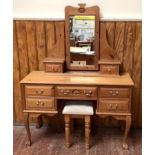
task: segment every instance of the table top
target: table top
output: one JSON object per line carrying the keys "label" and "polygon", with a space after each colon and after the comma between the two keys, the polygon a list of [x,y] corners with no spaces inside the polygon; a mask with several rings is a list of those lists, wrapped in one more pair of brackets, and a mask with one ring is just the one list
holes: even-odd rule
{"label": "table top", "polygon": [[100,74],[99,72],[92,73],[94,72],[74,72],[56,73],[48,73],[44,71],[32,71],[31,73],[27,75],[24,79],[20,81],[20,83],[31,84],[55,84],[74,85],[107,85],[132,86],[134,85],[133,81],[128,73],[125,73],[119,76],[120,75],[112,76]]}

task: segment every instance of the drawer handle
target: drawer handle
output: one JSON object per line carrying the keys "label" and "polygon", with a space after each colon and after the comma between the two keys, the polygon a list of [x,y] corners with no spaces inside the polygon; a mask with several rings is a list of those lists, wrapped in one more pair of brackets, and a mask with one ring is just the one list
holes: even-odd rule
{"label": "drawer handle", "polygon": [[44,102],[41,102],[41,105],[44,106]]}
{"label": "drawer handle", "polygon": [[44,91],[42,90],[37,90],[36,93],[40,95],[44,93]]}
{"label": "drawer handle", "polygon": [[63,92],[64,95],[68,95],[70,93],[66,92]]}
{"label": "drawer handle", "polygon": [[38,105],[42,102],[40,100],[36,103]]}
{"label": "drawer handle", "polygon": [[92,91],[88,91],[90,92],[85,92],[83,93],[87,96],[91,96],[92,95]]}
{"label": "drawer handle", "polygon": [[119,91],[117,91],[113,92],[112,90],[108,92],[110,93],[110,94],[114,96],[117,96],[119,93]]}
{"label": "drawer handle", "polygon": [[108,105],[110,106],[109,109],[112,110],[117,110],[118,106],[117,104],[114,106],[111,105],[113,104]]}

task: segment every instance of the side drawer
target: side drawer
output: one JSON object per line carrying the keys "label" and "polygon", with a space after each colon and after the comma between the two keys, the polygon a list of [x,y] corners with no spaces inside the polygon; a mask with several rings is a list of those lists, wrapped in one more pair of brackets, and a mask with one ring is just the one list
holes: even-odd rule
{"label": "side drawer", "polygon": [[63,72],[63,68],[62,64],[54,64],[48,63],[50,64],[45,64],[45,71],[48,72],[59,72],[57,73],[62,72]]}
{"label": "side drawer", "polygon": [[110,64],[106,65],[100,64],[100,70],[101,74],[106,74],[115,75],[119,75],[119,65],[108,65]]}
{"label": "side drawer", "polygon": [[49,98],[43,99],[45,98],[41,99],[43,98],[26,98],[26,109],[30,109],[43,110],[55,110],[56,108],[55,103],[55,99],[53,98]]}
{"label": "side drawer", "polygon": [[57,86],[55,90],[56,92],[56,97],[65,98],[69,97],[73,98],[77,98],[88,99],[97,98],[97,88],[95,87],[89,87],[73,86],[58,86],[58,88]]}
{"label": "side drawer", "polygon": [[128,98],[130,95],[130,89],[128,88],[100,88],[99,90],[99,94],[100,98]]}
{"label": "side drawer", "polygon": [[55,87],[51,86],[47,86],[43,85],[44,86],[25,86],[25,92],[26,96],[49,96],[53,97],[54,95],[54,89],[53,88]]}
{"label": "side drawer", "polygon": [[116,99],[99,99],[98,108],[96,109],[100,112],[115,112],[113,113],[122,112],[129,112],[129,104],[130,106],[129,101],[129,99],[120,99],[122,100]]}

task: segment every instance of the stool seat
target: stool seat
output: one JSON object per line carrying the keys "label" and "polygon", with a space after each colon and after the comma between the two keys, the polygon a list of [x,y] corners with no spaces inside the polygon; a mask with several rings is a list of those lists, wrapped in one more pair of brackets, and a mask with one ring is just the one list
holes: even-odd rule
{"label": "stool seat", "polygon": [[93,105],[92,102],[86,101],[66,101],[65,107],[64,108],[62,112],[63,114],[78,115],[93,115],[94,113],[93,109]]}

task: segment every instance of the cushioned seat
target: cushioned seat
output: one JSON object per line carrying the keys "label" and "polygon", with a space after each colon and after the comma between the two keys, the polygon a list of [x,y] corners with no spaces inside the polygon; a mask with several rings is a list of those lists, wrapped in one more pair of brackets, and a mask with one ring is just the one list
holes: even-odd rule
{"label": "cushioned seat", "polygon": [[93,107],[92,102],[86,101],[67,101],[64,108],[62,112],[63,114],[67,114],[82,115],[92,115],[94,114],[93,109]]}

